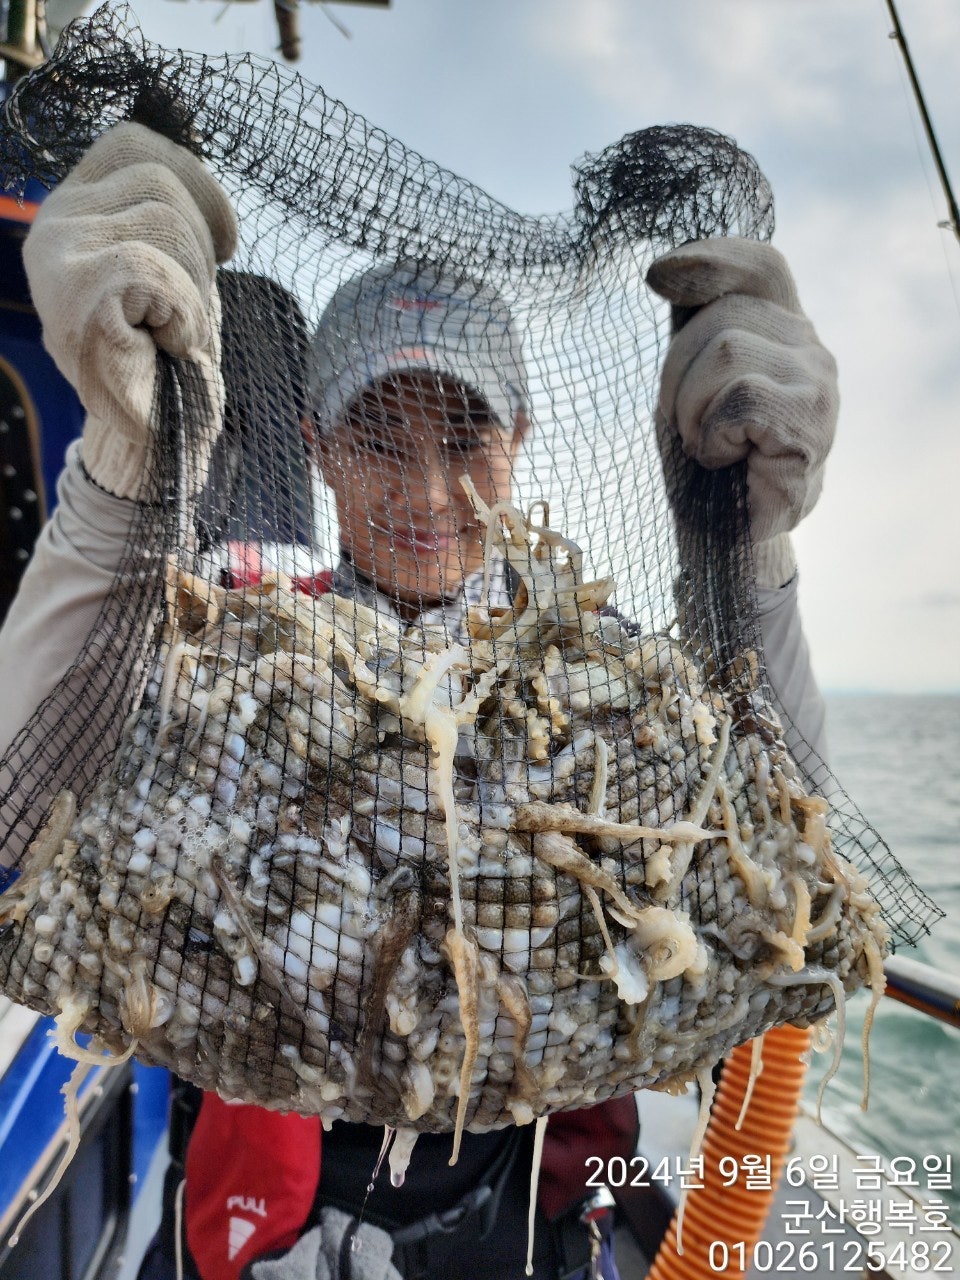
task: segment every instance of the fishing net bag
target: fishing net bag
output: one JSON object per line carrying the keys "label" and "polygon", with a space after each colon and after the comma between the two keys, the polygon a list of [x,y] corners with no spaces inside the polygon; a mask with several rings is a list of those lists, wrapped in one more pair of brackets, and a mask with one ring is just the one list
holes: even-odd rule
{"label": "fishing net bag", "polygon": [[0,980],[6,995],[56,1017],[64,1045],[88,1031],[96,1054],[135,1054],[223,1095],[286,1110],[418,1130],[486,1129],[652,1086],[675,1087],[773,1024],[817,1021],[879,972],[890,938],[915,939],[935,913],[815,756],[798,741],[792,754],[765,673],[754,599],[743,468],[708,473],[656,435],[653,406],[672,316],[644,283],[652,259],[686,240],[727,234],[767,239],[772,228],[771,192],[753,160],[720,134],[683,125],[637,132],[575,168],[572,213],[525,218],[401,145],[294,75],[251,57],[205,58],[150,47],[122,13],[103,12],[68,29],[52,60],[20,85],[8,110],[7,166],[55,183],[113,122],[138,119],[200,154],[239,211],[240,250],[221,276],[224,424],[208,469],[197,475],[197,436],[218,398],[188,363],[160,357],[150,500],[136,504],[116,585],[77,662],[0,763],[0,807],[6,860],[18,873],[0,898]]}

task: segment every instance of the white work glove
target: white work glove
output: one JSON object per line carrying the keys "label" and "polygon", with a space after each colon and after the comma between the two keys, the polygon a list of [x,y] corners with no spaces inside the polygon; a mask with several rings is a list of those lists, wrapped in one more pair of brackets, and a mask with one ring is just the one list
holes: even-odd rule
{"label": "white work glove", "polygon": [[81,448],[84,465],[97,484],[115,495],[135,499],[143,496],[156,378],[156,348],[196,362],[207,384],[212,416],[202,426],[198,457],[192,458],[200,484],[221,425],[223,392],[219,368],[219,299],[214,283],[216,264],[230,258],[236,245],[236,218],[226,196],[200,160],[184,148],[140,125],[124,122],[105,133],[42,204],[24,244],[24,257],[33,300],[43,325],[43,341],[61,371],[77,391],[87,413]]}
{"label": "white work glove", "polygon": [[661,431],[678,432],[685,454],[712,470],[746,459],[749,514],[758,584],[775,587],[787,582],[797,568],[787,533],[812,509],[821,491],[825,460],[834,438],[839,406],[836,367],[800,306],[792,277],[782,255],[770,245],[731,236],[687,243],[655,260],[646,276],[649,286],[675,306],[698,309],[672,338],[662,371],[659,408]]}
{"label": "white work glove", "polygon": [[[393,1244],[390,1236],[383,1230],[369,1223],[363,1223],[357,1228],[355,1219],[336,1209],[326,1208],[321,1211],[321,1224],[310,1230],[282,1257],[253,1263],[248,1272],[251,1280],[403,1280],[392,1263]],[[355,1227],[352,1236],[347,1231]]]}

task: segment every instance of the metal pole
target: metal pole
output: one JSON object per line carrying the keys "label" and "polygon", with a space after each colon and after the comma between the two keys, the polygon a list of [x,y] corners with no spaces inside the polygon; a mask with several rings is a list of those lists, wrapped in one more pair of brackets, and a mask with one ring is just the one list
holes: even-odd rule
{"label": "metal pole", "polygon": [[299,28],[298,0],[275,0],[274,7],[280,41],[280,51],[285,59],[292,62],[299,60],[301,52],[301,44]]}
{"label": "metal pole", "polygon": [[887,981],[886,995],[956,1027],[960,1027],[960,978],[913,959],[897,955],[887,959],[884,964]]}
{"label": "metal pole", "polygon": [[939,177],[947,200],[950,217],[944,225],[950,226],[958,240],[960,240],[960,209],[954,196],[942,157],[906,41],[893,0],[885,0],[894,26],[894,31],[889,35],[899,44],[920,111],[928,141],[932,152]]}

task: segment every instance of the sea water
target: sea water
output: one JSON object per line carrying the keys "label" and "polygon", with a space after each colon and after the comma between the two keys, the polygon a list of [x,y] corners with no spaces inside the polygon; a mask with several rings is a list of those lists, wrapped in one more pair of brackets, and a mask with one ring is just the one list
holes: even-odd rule
{"label": "sea water", "polygon": [[[897,954],[925,962],[955,976],[960,975],[960,695],[907,696],[836,694],[827,697],[830,762],[840,783],[913,878],[947,914],[915,949],[901,946]],[[870,1042],[871,1083],[869,1107],[865,1113],[860,1109],[863,1081],[860,1035],[867,998],[862,992],[848,1004],[847,1031],[840,1073],[827,1085],[822,1112],[825,1125],[839,1132],[860,1151],[878,1153],[907,1172],[914,1161],[922,1195],[947,1201],[950,1219],[960,1225],[960,1031],[889,998],[880,1001]],[[951,1186],[926,1191],[923,1158],[953,1156]],[[830,1057],[815,1056],[809,1079],[808,1096],[812,1100]]]}

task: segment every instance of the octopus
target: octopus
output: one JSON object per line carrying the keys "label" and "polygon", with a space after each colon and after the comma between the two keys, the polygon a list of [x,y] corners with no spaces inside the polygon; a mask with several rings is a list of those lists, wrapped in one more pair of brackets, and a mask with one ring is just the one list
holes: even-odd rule
{"label": "octopus", "polygon": [[[473,495],[487,538],[487,565],[504,558],[518,583],[510,607],[471,606],[460,643],[438,626],[407,624],[351,598],[302,594],[280,574],[230,590],[170,563],[163,637],[138,707],[125,724],[113,769],[87,798],[57,795],[15,882],[0,898],[0,974],[5,995],[55,1017],[64,1051],[157,1063],[222,1096],[321,1117],[386,1125],[406,1137],[433,1130],[460,1134],[526,1122],[642,1088],[682,1089],[737,1045],[780,1023],[817,1024],[864,984],[880,989],[888,932],[864,878],[832,848],[826,801],[807,792],[756,676],[757,660],[745,654],[734,697],[676,634],[643,635],[607,608],[615,582],[585,579],[581,549],[551,526],[545,503],[524,514],[508,503],[488,509]],[[94,1036],[90,1050],[76,1048],[77,1031]]]}

